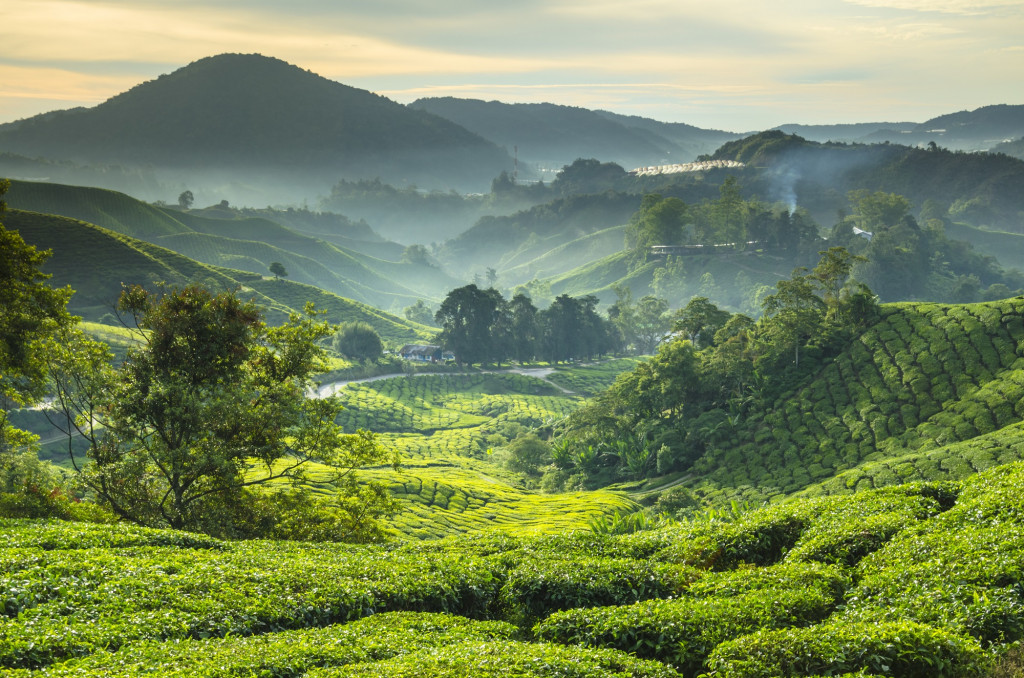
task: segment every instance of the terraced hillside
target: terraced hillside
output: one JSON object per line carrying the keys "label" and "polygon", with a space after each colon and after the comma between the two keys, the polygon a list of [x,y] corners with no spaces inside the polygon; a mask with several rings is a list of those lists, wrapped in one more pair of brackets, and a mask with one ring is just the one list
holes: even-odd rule
{"label": "terraced hillside", "polygon": [[[635,511],[638,506],[623,494],[603,491],[548,494],[522,489],[522,479],[491,460],[493,451],[524,430],[549,423],[578,407],[582,398],[540,378],[508,373],[406,376],[348,385],[338,391],[345,407],[338,420],[349,433],[361,428],[378,432],[384,445],[398,450],[404,459],[401,471],[375,467],[361,474],[364,478],[385,483],[401,504],[391,524],[395,534],[426,539],[499,527],[510,533],[556,533],[587,528],[594,518]],[[605,368],[565,367],[555,372],[565,383],[590,383],[595,389],[607,384],[633,361],[623,361]],[[310,476],[314,484],[319,479],[315,472]]]}
{"label": "terraced hillside", "polygon": [[[314,237],[263,217],[243,217],[229,210],[181,211],[147,204],[124,194],[101,189],[43,183],[14,181],[7,197],[10,207],[22,210],[63,216],[83,221],[172,250],[206,264],[264,275],[273,261],[283,264],[292,280],[321,288],[334,294],[383,308],[402,308],[421,298],[441,299],[448,290],[464,284],[435,267],[400,261],[402,247],[394,244],[399,256],[393,261],[364,253],[352,239]],[[381,238],[354,223],[347,233],[353,236],[373,238],[366,249],[379,252]]]}
{"label": "terraced hillside", "polygon": [[1024,448],[1024,297],[1001,301],[964,305],[909,303],[882,306],[882,320],[854,340],[839,356],[803,379],[803,385],[784,395],[764,411],[753,411],[697,463],[695,470],[706,475],[703,490],[711,494],[725,490],[758,499],[788,495],[845,492],[915,480],[933,481],[962,478],[996,464],[1020,459]]}
{"label": "terraced hillside", "polygon": [[701,519],[656,530],[618,536],[584,533],[523,537],[495,533],[387,547],[279,542],[224,542],[202,536],[124,526],[1,520],[0,535],[6,547],[0,559],[0,667],[10,678],[281,675],[298,676],[388,676],[658,677],[759,678],[765,676],[959,676],[1012,675],[1014,664],[996,667],[1024,634],[1024,466],[1018,462],[955,482],[917,483],[845,496],[801,500],[746,513],[729,522]]}
{"label": "terraced hillside", "polygon": [[5,226],[20,233],[27,242],[41,249],[51,249],[54,253],[44,266],[44,271],[53,274],[52,283],[57,286],[70,285],[76,291],[68,308],[87,319],[95,320],[112,311],[124,283],[151,286],[161,282],[172,285],[203,284],[215,289],[238,289],[266,308],[268,320],[274,322],[282,320],[291,312],[300,311],[308,300],[314,302],[319,309],[326,311],[330,322],[364,321],[372,325],[385,340],[396,343],[424,340],[432,333],[431,329],[386,313],[368,305],[340,297],[318,288],[286,280],[279,280],[252,273],[204,264],[162,247],[80,221],[62,217],[9,209],[4,218]]}

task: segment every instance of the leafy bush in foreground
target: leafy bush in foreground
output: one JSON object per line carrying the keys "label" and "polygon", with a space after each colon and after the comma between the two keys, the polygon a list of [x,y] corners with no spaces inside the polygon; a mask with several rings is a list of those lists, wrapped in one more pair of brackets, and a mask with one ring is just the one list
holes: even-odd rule
{"label": "leafy bush in foreground", "polygon": [[384,661],[315,670],[305,674],[309,678],[349,678],[387,676],[391,678],[510,678],[679,678],[678,672],[660,663],[638,659],[626,653],[601,649],[567,647],[542,643],[520,643],[508,641],[493,641],[488,643],[465,642],[418,652]]}
{"label": "leafy bush in foreground", "polygon": [[947,631],[912,622],[882,624],[826,624],[805,628],[767,629],[722,644],[710,654],[707,664],[709,670],[703,678],[758,678],[825,675],[834,675],[861,671],[905,678],[945,678],[978,675],[988,659],[976,641]]}
{"label": "leafy bush in foreground", "polygon": [[689,598],[647,601],[628,606],[581,609],[555,613],[535,626],[535,634],[540,640],[618,649],[667,663],[690,675],[700,668],[708,654],[720,643],[761,629],[813,623],[827,617],[834,608],[835,598],[817,588],[806,590],[789,590],[767,589],[724,598]]}
{"label": "leafy bush in foreground", "polygon": [[434,648],[472,641],[481,642],[512,639],[516,628],[500,622],[482,622],[449,615],[401,612],[379,614],[346,624],[244,637],[236,637],[202,640],[186,639],[168,642],[144,641],[127,644],[115,652],[103,651],[39,671],[36,675],[56,678],[65,676],[130,677],[146,674],[173,676],[298,676],[314,668],[380,660],[428,648]]}
{"label": "leafy bush in foreground", "polygon": [[500,594],[499,603],[505,618],[523,626],[529,626],[539,619],[553,612],[566,609],[629,604],[644,600],[669,597],[681,593],[686,584],[700,576],[697,569],[679,566],[669,566],[634,560],[578,557],[573,559],[561,558],[542,560],[531,559],[520,563],[508,573]]}

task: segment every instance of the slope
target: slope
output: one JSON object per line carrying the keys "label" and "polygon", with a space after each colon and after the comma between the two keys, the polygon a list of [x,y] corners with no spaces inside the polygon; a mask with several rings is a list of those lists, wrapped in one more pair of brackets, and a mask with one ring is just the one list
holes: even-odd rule
{"label": "slope", "polygon": [[[418,264],[387,261],[304,234],[261,216],[246,217],[232,209],[184,211],[154,206],[120,193],[100,189],[34,182],[13,181],[7,200],[13,208],[65,216],[91,223],[174,250],[207,264],[243,270],[263,275],[271,262],[281,262],[293,279],[353,299],[385,308],[403,308],[422,298],[439,298],[462,283],[436,268]],[[351,233],[373,238],[377,245],[382,239],[369,229],[356,227]]]}
{"label": "slope", "polygon": [[533,104],[509,104],[500,102],[445,97],[420,99],[408,105],[411,109],[429,112],[452,121],[508,149],[517,148],[521,159],[555,170],[579,158],[595,158],[619,163],[626,167],[673,162],[684,162],[697,156],[686,157],[686,151],[675,142],[646,130],[627,126],[610,117],[588,109],[547,103]]}
{"label": "slope", "polygon": [[736,426],[723,429],[724,436],[693,467],[702,477],[698,485],[707,496],[745,496],[752,499],[777,498],[817,486],[813,492],[843,492],[917,479],[936,480],[961,478],[992,465],[1021,458],[1024,447],[1024,297],[1001,301],[964,305],[913,303],[884,305],[881,320],[849,344],[835,359],[804,367],[799,385],[764,407],[752,410]]}
{"label": "slope", "polygon": [[0,146],[13,153],[95,163],[112,163],[189,171],[194,180],[212,170],[235,175],[233,181],[242,184],[249,178],[262,186],[283,185],[298,186],[307,179],[321,185],[324,177],[387,178],[446,189],[460,185],[482,188],[510,163],[510,158],[493,144],[444,119],[405,107],[378,95],[334,82],[282,61],[256,54],[224,54],[204,58],[118,95],[93,108],[56,111],[0,126]]}
{"label": "slope", "polygon": [[63,217],[11,209],[5,216],[5,226],[20,233],[28,243],[53,252],[43,269],[53,275],[51,282],[57,286],[69,285],[76,291],[69,306],[71,311],[89,320],[97,319],[113,310],[123,284],[140,284],[151,288],[159,283],[180,286],[191,283],[203,284],[214,289],[239,289],[243,296],[250,295],[267,309],[268,321],[281,321],[288,313],[301,311],[306,301],[314,301],[319,309],[328,311],[327,319],[332,322],[362,320],[372,325],[385,340],[395,343],[423,340],[430,334],[430,329],[402,320],[364,304],[342,298],[320,289],[285,280],[265,279],[260,275],[204,264],[165,248],[87,223]]}

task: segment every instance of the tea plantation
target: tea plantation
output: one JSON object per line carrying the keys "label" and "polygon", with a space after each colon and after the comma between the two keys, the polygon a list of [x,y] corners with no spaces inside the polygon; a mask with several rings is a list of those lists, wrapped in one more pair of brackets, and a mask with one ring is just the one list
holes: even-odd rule
{"label": "tea plantation", "polygon": [[803,496],[859,490],[917,480],[936,481],[961,478],[998,464],[1020,459],[1024,444],[1019,423],[1024,415],[1024,297],[995,302],[961,305],[925,303],[888,304],[881,307],[881,320],[849,343],[836,357],[814,368],[797,386],[762,409],[754,410],[723,435],[696,464],[695,471],[703,478],[701,491],[710,497],[742,497],[756,502],[796,494]]}
{"label": "tea plantation", "polygon": [[979,676],[994,671],[1004,651],[1024,634],[1024,463],[1012,463],[955,482],[915,483],[846,495],[797,500],[749,512],[730,522],[703,519],[627,535],[603,535],[582,531],[546,536],[514,536],[502,531],[376,546],[274,542],[223,542],[209,537],[132,527],[10,520],[0,521],[5,548],[0,557],[0,664],[5,676],[575,676]]}
{"label": "tea plantation", "polygon": [[[399,501],[401,508],[389,523],[396,537],[431,538],[495,528],[521,534],[586,529],[594,518],[635,511],[638,505],[620,493],[604,491],[546,494],[521,488],[517,477],[490,460],[492,448],[520,431],[547,424],[578,407],[582,399],[540,379],[511,373],[478,373],[405,376],[348,385],[338,392],[345,406],[338,421],[350,432],[362,428],[379,432],[383,444],[400,452],[403,460],[400,472],[385,467],[366,469],[360,476],[383,483]],[[619,372],[634,365],[636,361],[624,360],[601,366],[562,367],[555,372],[567,383],[589,383],[594,387],[609,384]],[[314,470],[310,480],[318,480]]]}

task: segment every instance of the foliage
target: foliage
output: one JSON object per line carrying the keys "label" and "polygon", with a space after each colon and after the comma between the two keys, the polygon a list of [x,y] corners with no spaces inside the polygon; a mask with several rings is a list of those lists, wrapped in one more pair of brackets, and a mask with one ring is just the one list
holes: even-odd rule
{"label": "foliage", "polygon": [[763,630],[718,646],[708,659],[708,678],[727,677],[835,675],[864,671],[869,674],[944,678],[978,675],[987,658],[975,641],[942,630],[911,622],[875,625],[840,623],[792,629]]}
{"label": "foliage", "polygon": [[276,261],[269,264],[268,269],[276,278],[287,277],[288,273],[284,265]]}
{"label": "foliage", "polygon": [[334,538],[361,537],[360,523],[365,522],[372,534],[373,519],[390,508],[384,493],[362,493],[354,479],[356,467],[398,459],[380,447],[373,435],[362,430],[346,436],[334,422],[339,406],[335,398],[306,398],[311,373],[322,368],[324,352],[316,343],[330,332],[328,324],[317,321],[313,308],[280,327],[266,327],[257,308],[229,293],[215,295],[197,286],[169,292],[158,298],[139,287],[126,289],[119,308],[134,319],[141,347],[129,349],[125,365],[115,373],[105,365],[100,350],[82,351],[91,344],[79,336],[68,351],[56,354],[54,373],[69,435],[75,430],[89,440],[89,461],[80,475],[99,499],[121,518],[146,526],[166,526],[224,534],[256,534],[251,488],[280,478],[301,482],[303,468],[314,462],[337,470],[333,480],[341,497],[358,496],[360,502],[331,508],[363,519],[348,521],[348,531],[333,530]]}
{"label": "foliage", "polygon": [[[10,417],[11,409],[38,404],[46,392],[46,358],[53,350],[60,334],[68,330],[77,320],[66,311],[71,289],[54,289],[45,283],[49,277],[40,270],[49,255],[26,243],[16,231],[10,231],[0,222],[0,515],[45,516],[59,514],[67,509],[58,498],[63,498],[62,479],[36,456],[37,435],[13,426]],[[0,180],[0,218],[4,215],[6,204],[2,199],[9,186],[9,181]]]}
{"label": "foliage", "polygon": [[375,360],[383,356],[383,346],[379,334],[367,323],[358,321],[343,323],[339,326],[332,339],[333,348],[338,353],[348,358],[356,360]]}
{"label": "foliage", "polygon": [[436,340],[453,352],[457,362],[470,364],[492,362],[498,364],[514,357],[522,361],[538,356],[553,362],[592,357],[606,353],[611,347],[607,323],[596,313],[597,299],[591,296],[578,299],[565,295],[558,296],[547,309],[539,312],[526,295],[516,294],[510,304],[495,288],[480,290],[475,283],[450,291],[435,315],[436,322],[442,329]]}

